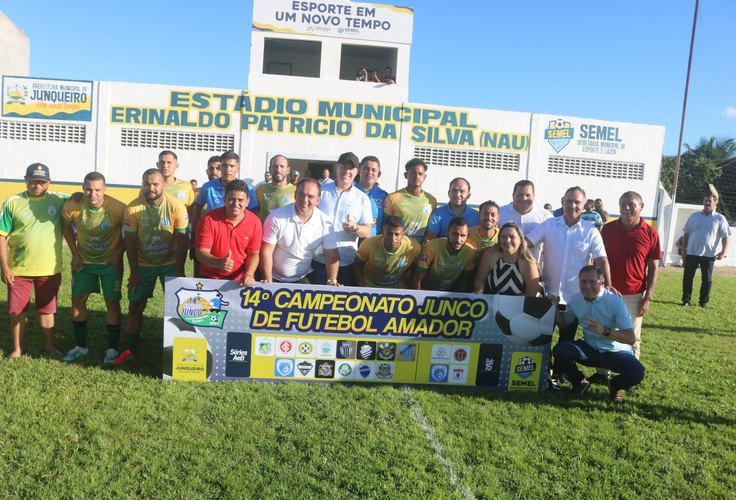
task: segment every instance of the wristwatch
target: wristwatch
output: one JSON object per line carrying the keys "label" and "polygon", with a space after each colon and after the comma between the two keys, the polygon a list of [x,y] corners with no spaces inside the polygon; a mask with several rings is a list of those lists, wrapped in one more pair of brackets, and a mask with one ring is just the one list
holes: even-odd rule
{"label": "wristwatch", "polygon": [[603,335],[609,337],[612,333],[612,329],[609,327],[604,327],[604,330]]}

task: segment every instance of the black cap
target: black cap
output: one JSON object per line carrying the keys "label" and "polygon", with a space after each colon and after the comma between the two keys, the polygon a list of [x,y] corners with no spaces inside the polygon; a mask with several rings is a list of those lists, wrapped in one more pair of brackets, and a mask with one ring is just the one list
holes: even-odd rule
{"label": "black cap", "polygon": [[49,168],[45,165],[41,163],[33,163],[27,167],[25,178],[31,180],[43,180],[50,181],[50,177]]}
{"label": "black cap", "polygon": [[350,152],[345,153],[341,154],[337,162],[338,164],[342,164],[344,165],[351,162],[354,168],[358,168],[360,163],[358,157],[354,153]]}

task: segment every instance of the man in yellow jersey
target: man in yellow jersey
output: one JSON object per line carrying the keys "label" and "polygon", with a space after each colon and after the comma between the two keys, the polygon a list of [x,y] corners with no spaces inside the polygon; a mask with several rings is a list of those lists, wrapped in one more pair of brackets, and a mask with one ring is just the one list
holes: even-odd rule
{"label": "man in yellow jersey", "polygon": [[403,220],[397,216],[386,216],[382,224],[383,234],[378,236],[368,238],[361,243],[354,263],[355,279],[358,286],[363,286],[386,288],[407,288],[414,264],[421,251],[421,246],[417,241],[405,236]]}
{"label": "man in yellow jersey", "polygon": [[479,225],[470,227],[468,239],[466,244],[471,247],[476,251],[476,264],[477,264],[483,252],[488,248],[498,243],[499,228],[496,226],[499,219],[499,205],[495,202],[490,200],[481,204],[479,208]]}
{"label": "man in yellow jersey", "polygon": [[419,290],[433,290],[463,292],[467,291],[471,272],[474,268],[474,250],[466,244],[469,230],[467,221],[461,217],[457,217],[450,222],[447,238],[436,238],[428,242],[423,248],[415,268],[413,278],[413,288]]}
{"label": "man in yellow jersey", "polygon": [[[76,344],[62,360],[72,362],[88,354],[87,337],[88,332],[87,325],[88,314],[86,304],[90,293],[99,293],[101,287],[107,310],[106,318],[108,346],[103,363],[109,363],[118,356],[117,347],[120,335],[121,315],[120,305],[124,247],[122,237],[122,230],[125,204],[107,195],[105,176],[98,172],[90,172],[85,176],[83,186],[83,199],[79,200],[71,199],[67,200],[62,208],[63,234],[72,254],[72,323]],[[72,227],[73,223],[76,227],[76,238]]]}
{"label": "man in yellow jersey", "polygon": [[391,194],[385,199],[384,210],[385,215],[396,215],[403,218],[406,235],[421,242],[428,225],[430,216],[437,204],[436,198],[430,194],[422,190],[422,186],[426,178],[428,167],[422,159],[414,158],[405,165],[405,177],[407,181],[407,187]]}
{"label": "man in yellow jersey", "polygon": [[48,191],[51,176],[48,167],[40,163],[34,163],[27,168],[25,177],[26,191],[8,198],[4,203],[0,212],[0,263],[2,280],[8,287],[8,311],[14,350],[7,354],[7,359],[18,359],[22,354],[22,344],[26,326],[26,320],[32,288],[35,292],[35,304],[44,338],[44,348],[47,356],[56,357],[61,355],[53,344],[54,322],[58,290],[61,282],[62,250],[61,210],[67,195]]}
{"label": "man in yellow jersey", "polygon": [[195,195],[191,183],[183,179],[176,179],[175,173],[179,166],[177,155],[173,151],[167,150],[159,152],[158,161],[155,166],[161,171],[164,178],[165,184],[165,192],[173,196],[183,203],[187,208],[189,214],[191,214],[191,209],[195,199]]}
{"label": "man in yellow jersey", "polygon": [[124,217],[125,245],[130,271],[128,283],[128,292],[129,306],[126,329],[128,346],[111,364],[121,365],[134,358],[139,339],[143,315],[148,298],[152,297],[158,279],[163,286],[163,279],[168,276],[184,276],[184,266],[188,248],[188,243],[186,234],[188,222],[185,206],[174,197],[164,192],[164,178],[158,169],[149,169],[143,173],[142,194],[127,206]]}
{"label": "man in yellow jersey", "polygon": [[274,209],[294,203],[295,199],[296,186],[289,182],[290,167],[287,158],[283,155],[278,154],[272,157],[269,163],[269,168],[270,182],[259,184],[256,188],[256,195],[258,202],[259,210],[258,214],[262,223],[266,218]]}

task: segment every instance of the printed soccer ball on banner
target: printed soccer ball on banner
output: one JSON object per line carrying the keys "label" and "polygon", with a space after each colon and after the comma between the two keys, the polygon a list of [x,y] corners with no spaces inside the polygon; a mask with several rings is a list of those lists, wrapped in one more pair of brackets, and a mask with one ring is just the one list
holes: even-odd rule
{"label": "printed soccer ball on banner", "polygon": [[[172,339],[178,337],[204,339],[206,342],[206,338],[199,329],[192,325],[185,322],[181,319],[172,317],[167,319],[164,323],[164,337]],[[165,378],[172,376],[173,366],[173,358],[174,346],[171,344],[165,346],[163,350],[163,365],[162,372]],[[207,368],[206,373],[207,379],[210,376],[213,364],[213,356],[208,342],[207,345],[206,362]]]}
{"label": "printed soccer ball on banner", "polygon": [[529,346],[537,346],[551,343],[555,309],[547,299],[507,296],[498,296],[495,318],[497,326],[509,339],[518,344]]}

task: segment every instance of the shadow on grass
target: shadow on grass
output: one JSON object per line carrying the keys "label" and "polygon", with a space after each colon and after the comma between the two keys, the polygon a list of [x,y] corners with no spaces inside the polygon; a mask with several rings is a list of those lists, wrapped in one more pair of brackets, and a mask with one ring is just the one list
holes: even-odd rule
{"label": "shadow on grass", "polygon": [[736,331],[732,330],[731,331],[724,329],[714,330],[711,328],[694,328],[691,326],[680,326],[672,324],[663,324],[647,322],[644,327],[647,328],[662,329],[660,330],[682,333],[688,333],[711,336],[732,337],[732,338],[736,336]]}

